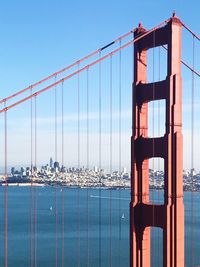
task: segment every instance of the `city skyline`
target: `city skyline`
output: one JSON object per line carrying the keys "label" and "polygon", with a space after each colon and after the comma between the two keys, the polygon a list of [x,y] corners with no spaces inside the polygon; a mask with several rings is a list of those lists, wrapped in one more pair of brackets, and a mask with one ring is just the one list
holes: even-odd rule
{"label": "city skyline", "polygon": [[[10,173],[8,171],[7,181],[8,185],[13,186],[29,186],[33,185],[38,186],[62,186],[70,188],[78,187],[82,188],[86,188],[119,189],[130,189],[131,185],[131,175],[129,171],[124,166],[119,170],[114,169],[109,171],[109,170],[100,169],[96,166],[89,168],[82,166],[78,167],[80,168],[74,166],[68,167],[62,165],[57,161],[54,162],[51,156],[49,161],[46,165],[35,167],[36,166],[28,167],[18,167],[20,168],[11,167]],[[189,171],[183,170],[183,187],[184,191],[200,192],[200,173],[194,169]],[[164,172],[165,171],[161,170],[149,169],[149,188],[157,190],[164,190],[165,185]],[[1,174],[0,179],[0,185],[5,185],[5,176]]]}

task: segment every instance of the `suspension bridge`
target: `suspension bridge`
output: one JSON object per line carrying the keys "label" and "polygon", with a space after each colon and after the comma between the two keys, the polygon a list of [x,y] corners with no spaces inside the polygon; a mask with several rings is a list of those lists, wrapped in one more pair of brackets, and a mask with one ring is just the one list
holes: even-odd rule
{"label": "suspension bridge", "polygon": [[[103,47],[35,83],[0,100],[1,126],[1,189],[1,230],[2,235],[1,250],[1,267],[16,266],[14,251],[20,247],[18,266],[128,266],[135,267],[162,266],[169,267],[200,266],[199,243],[200,232],[198,203],[200,186],[200,175],[194,171],[199,168],[198,156],[199,152],[199,115],[200,99],[199,92],[200,62],[198,50],[200,37],[179,19],[174,12],[172,17],[149,30],[141,24]],[[27,226],[22,230],[21,239],[25,235],[22,248],[13,236],[23,223]],[[44,221],[51,226],[51,238],[44,243],[39,237],[43,234],[48,234],[48,227],[41,228]],[[23,197],[26,192],[25,202],[21,198],[20,207],[24,211],[23,216],[17,215],[18,205],[14,206],[16,200]],[[20,187],[20,192],[13,203],[12,199],[16,193],[11,185],[30,185],[25,188]],[[48,200],[41,185],[51,185],[52,191]],[[50,265],[42,255],[52,258]],[[44,166],[50,157],[54,159]],[[17,223],[13,218],[18,216]],[[17,166],[22,170],[16,171]]]}

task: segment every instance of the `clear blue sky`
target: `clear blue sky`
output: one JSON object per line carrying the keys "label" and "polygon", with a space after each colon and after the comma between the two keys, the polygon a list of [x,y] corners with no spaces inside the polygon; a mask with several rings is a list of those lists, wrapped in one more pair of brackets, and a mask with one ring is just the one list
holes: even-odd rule
{"label": "clear blue sky", "polygon": [[[191,27],[195,32],[200,33],[199,12],[200,8],[200,4],[198,0],[185,1],[181,0],[151,0],[141,1],[127,0],[123,1],[115,0],[88,1],[64,0],[40,0],[28,1],[22,0],[16,1],[14,0],[0,1],[0,27],[1,31],[0,54],[0,99],[22,88],[67,65],[85,55],[103,46],[124,33],[136,27],[140,21],[148,29],[158,24],[171,16],[174,9],[184,23]],[[51,139],[52,145],[54,139],[52,135]],[[188,41],[186,38],[185,42],[186,46]],[[52,146],[52,156],[53,154],[53,144]]]}
{"label": "clear blue sky", "polygon": [[22,0],[8,0],[0,2],[0,28],[1,32],[0,67],[0,97],[5,96],[9,93],[14,91],[70,63],[74,60],[113,40],[113,39],[135,27],[141,20],[148,29],[173,15],[172,14],[173,10],[176,10],[178,16],[195,31],[200,32],[199,14],[200,4],[198,0],[185,1],[181,0],[147,0],[141,1],[127,0],[123,1],[119,0],[84,1],[70,0],[36,0],[32,1]]}

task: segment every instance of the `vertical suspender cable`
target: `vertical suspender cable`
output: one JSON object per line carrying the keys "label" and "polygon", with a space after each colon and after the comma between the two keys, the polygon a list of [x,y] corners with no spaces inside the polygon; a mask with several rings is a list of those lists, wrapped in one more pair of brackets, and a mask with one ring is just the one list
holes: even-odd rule
{"label": "vertical suspender cable", "polygon": [[[133,221],[134,223],[134,212],[130,211],[129,212],[129,219],[130,223],[129,228],[130,238],[131,244],[130,242],[130,247],[133,251],[135,249],[134,246],[134,242],[132,242],[132,237],[134,230],[135,227]],[[135,55],[134,42],[133,42],[132,47],[132,82],[132,86],[133,84],[135,80],[135,73],[134,75],[135,69]],[[132,151],[131,154],[131,175],[130,188],[131,186],[130,192],[131,198],[130,196],[130,201],[134,200],[133,199],[133,180],[132,182],[133,176],[133,170]],[[131,122],[132,136],[133,134],[133,129],[134,125],[133,118],[134,118],[133,113],[133,108],[134,102],[133,98],[135,97],[133,94],[134,94],[133,87],[132,87],[132,101]],[[131,258],[132,256],[132,261],[134,261],[134,253],[130,254]],[[134,41],[134,31],[133,33],[133,41]],[[132,142],[131,145],[132,147]]]}
{"label": "vertical suspender cable", "polygon": [[[55,115],[54,113],[55,127],[54,125],[55,129],[55,138],[54,136],[55,140],[55,161],[57,161],[57,85],[55,86],[55,90],[54,94],[55,92],[54,98],[54,102],[55,100],[54,105],[54,109]],[[57,76],[55,76],[55,83],[57,80]]]}
{"label": "vertical suspender cable", "polygon": [[[77,208],[78,215],[77,213],[78,218],[77,223],[77,236],[78,234],[77,241],[77,266],[80,267],[80,187],[79,189],[80,183],[80,76],[78,72],[77,77],[77,85],[78,103],[78,119],[77,126],[78,134],[77,138],[78,148],[77,154],[78,152],[78,163],[77,161],[78,167],[78,185],[77,200],[78,210]],[[80,64],[78,64],[78,71],[80,67]]]}
{"label": "vertical suspender cable", "polygon": [[[35,191],[34,194],[34,267],[37,267],[37,190],[35,186],[34,191]],[[36,179],[37,171],[37,98],[36,95],[34,99],[35,109],[35,173],[34,175]]]}
{"label": "vertical suspender cable", "polygon": [[[86,95],[87,99],[87,142],[87,168],[88,174],[90,173],[89,168],[90,168],[89,159],[89,126],[89,69],[87,69],[87,79],[86,83],[87,91]],[[90,224],[89,215],[89,185],[88,183],[87,190],[87,267],[89,267],[90,263],[90,250],[89,235],[90,227],[89,222]]]}
{"label": "vertical suspender cable", "polygon": [[[194,186],[193,176],[194,166],[194,73],[192,70],[192,79],[191,104],[191,181],[192,185],[191,200],[191,266],[194,266],[194,194],[193,196]],[[195,40],[194,36],[193,36],[192,61],[193,66],[193,70],[194,70],[195,50]]]}
{"label": "vertical suspender cable", "polygon": [[[153,33],[153,68],[152,72],[153,84],[153,99],[152,103],[153,107],[152,112],[152,136],[153,140],[152,145],[153,145],[152,150],[152,159],[153,177],[153,186],[152,195],[153,211],[152,209],[153,215],[153,228],[154,226],[154,218],[155,214],[154,212],[155,198],[154,194],[155,186],[155,162],[154,158],[155,152],[154,154],[155,146],[154,148],[155,128],[154,130],[155,124],[155,89],[155,30]],[[152,254],[155,259],[156,255],[155,257],[155,251],[156,251],[154,247],[154,241],[153,239],[152,250]]]}
{"label": "vertical suspender cable", "polygon": [[[58,173],[57,167],[58,169],[57,163],[58,159],[57,158],[57,86],[55,86],[55,93],[54,98],[55,102],[54,105],[55,103],[54,109],[55,107],[55,115],[54,113],[55,119],[55,164],[56,162],[55,169],[55,178],[56,182],[55,187],[55,266],[58,267],[58,196],[57,189],[58,175],[57,171]],[[57,76],[55,76],[55,83],[57,79]]]}
{"label": "vertical suspender cable", "polygon": [[[119,180],[121,186],[122,173],[121,166],[121,105],[121,93],[122,95],[121,88],[121,49],[119,52],[119,119],[118,117],[119,123],[119,148],[118,146],[119,154]],[[119,208],[119,215],[118,213],[119,221],[119,249],[118,258],[119,256],[118,265],[120,267],[121,265],[121,190],[119,187],[119,204],[118,202]],[[119,46],[120,48],[121,46],[121,41],[120,39]]]}
{"label": "vertical suspender cable", "polygon": [[[31,165],[30,168],[31,174],[32,176],[33,166],[33,100],[31,97],[30,102],[30,136],[31,140],[30,149],[30,157],[31,163],[30,161]],[[30,95],[32,95],[33,91],[32,93],[32,88],[31,86]],[[32,183],[32,178],[31,180],[31,185]]]}
{"label": "vertical suspender cable", "polygon": [[[31,97],[30,102],[30,140],[31,144],[30,145],[30,167],[31,177],[30,198],[30,266],[33,267],[34,262],[33,261],[34,257],[33,256],[34,252],[33,241],[33,226],[34,228],[33,221],[33,205],[34,197],[33,182],[32,177],[33,179],[33,100]],[[32,95],[32,88],[31,86],[30,95]]]}
{"label": "vertical suspender cable", "polygon": [[[158,135],[160,138],[160,101],[158,101],[158,122],[157,120],[158,124]],[[160,59],[160,48],[159,46],[158,55],[158,79],[160,82],[160,68],[161,64]],[[158,257],[160,260],[160,232],[158,231]],[[158,172],[160,176],[160,158],[158,158]],[[158,204],[160,201],[160,193],[158,189]]]}
{"label": "vertical suspender cable", "polygon": [[[101,60],[99,63],[99,267],[101,267],[101,208],[102,210],[101,203],[101,174],[102,176],[101,169],[101,154],[102,130],[102,126],[101,115],[102,117],[101,110],[102,101],[101,82]],[[99,52],[99,59],[101,59],[101,52]]]}
{"label": "vertical suspender cable", "polygon": [[4,169],[5,175],[5,179],[4,196],[4,267],[8,267],[8,193],[7,172],[7,111],[5,111],[4,114],[4,143],[4,153],[5,161],[4,165],[5,171]]}
{"label": "vertical suspender cable", "polygon": [[[62,184],[64,185],[64,87],[64,82],[62,82],[62,93],[61,91],[62,97],[61,95],[62,99],[61,107],[62,109],[62,142],[62,170],[61,168],[62,174]],[[65,242],[64,234],[65,230],[65,199],[64,188],[66,188],[63,185],[62,192],[62,267],[64,267],[64,260]]]}
{"label": "vertical suspender cable", "polygon": [[[112,126],[113,128],[112,114],[113,110],[112,103],[112,56],[111,54],[110,61],[110,177],[112,182],[112,171],[113,173],[112,166],[112,148],[113,136],[113,131]],[[110,249],[110,267],[112,267],[112,190],[110,190],[110,217],[109,215],[110,223]]]}

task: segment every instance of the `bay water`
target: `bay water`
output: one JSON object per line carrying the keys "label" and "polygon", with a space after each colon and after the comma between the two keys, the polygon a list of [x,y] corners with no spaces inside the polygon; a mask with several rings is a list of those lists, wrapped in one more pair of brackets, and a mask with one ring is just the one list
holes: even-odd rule
{"label": "bay water", "polygon": [[[58,258],[58,266],[61,266],[62,254],[62,238],[64,234],[64,261],[66,267],[88,266],[95,267],[105,267],[109,266],[116,267],[124,267],[129,266],[129,212],[130,190],[123,190],[76,189],[59,187],[38,187],[38,188],[10,186],[8,189],[8,267],[26,267],[31,266],[30,259],[31,258],[30,247],[32,234],[31,233],[30,215],[31,211],[31,190],[33,190],[37,201],[37,229],[36,233],[37,247],[37,267],[52,267],[56,266],[56,232],[57,230]],[[195,266],[200,266],[200,193],[184,192],[185,216],[185,262],[187,267],[191,266],[192,245],[191,240],[192,232],[191,201],[193,201],[194,218],[193,222],[194,240],[194,252]],[[162,230],[154,227],[151,232],[151,251],[152,255],[151,266],[162,266]],[[0,187],[0,266],[4,266],[4,187]],[[63,196],[64,198],[64,232],[62,232],[62,212]],[[153,193],[155,198],[162,197],[163,192],[154,191]],[[56,215],[58,223],[56,231]],[[57,196],[57,210],[56,207],[56,194]]]}

